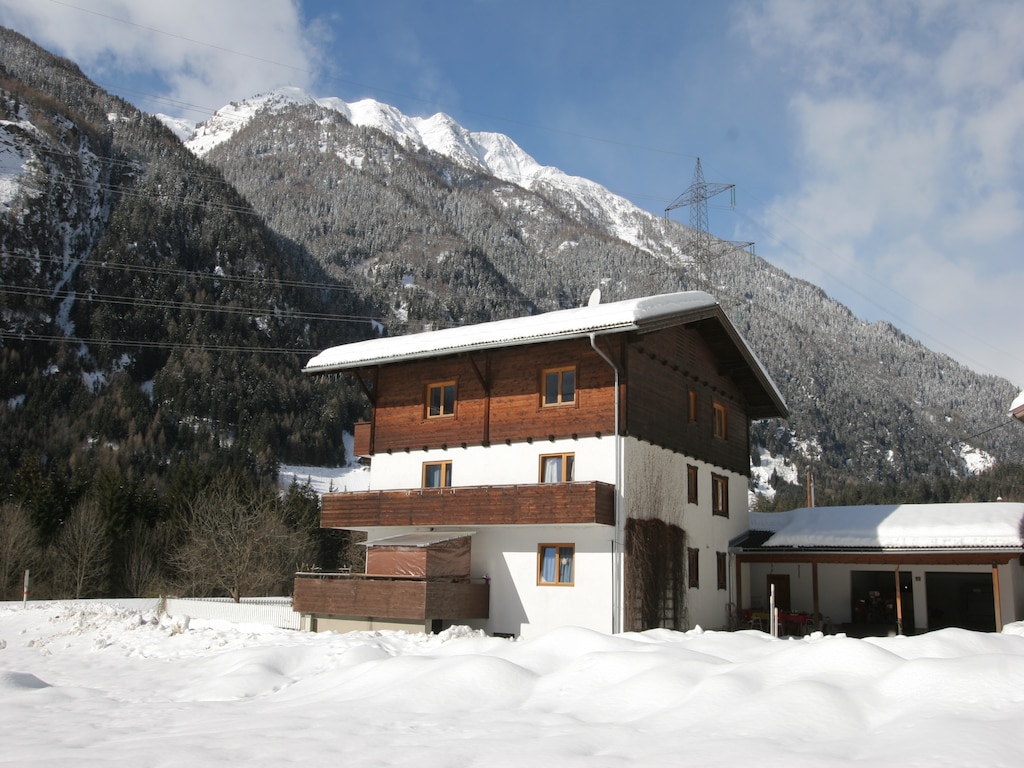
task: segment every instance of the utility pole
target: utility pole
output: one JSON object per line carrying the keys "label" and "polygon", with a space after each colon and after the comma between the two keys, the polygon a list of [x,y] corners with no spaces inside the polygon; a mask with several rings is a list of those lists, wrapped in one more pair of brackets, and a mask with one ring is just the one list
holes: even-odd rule
{"label": "utility pole", "polygon": [[704,178],[700,159],[698,156],[691,185],[664,210],[667,218],[670,211],[686,206],[690,207],[690,239],[688,250],[694,266],[692,278],[709,292],[714,293],[714,282],[712,274],[713,263],[720,257],[738,248],[748,249],[753,246],[752,242],[739,243],[720,240],[709,234],[708,225],[707,200],[727,191],[731,192],[731,206],[735,208],[735,184],[707,183]]}

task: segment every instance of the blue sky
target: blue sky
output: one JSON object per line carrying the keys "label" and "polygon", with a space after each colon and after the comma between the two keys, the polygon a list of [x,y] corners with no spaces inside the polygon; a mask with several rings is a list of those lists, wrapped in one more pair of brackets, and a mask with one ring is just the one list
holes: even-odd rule
{"label": "blue sky", "polygon": [[[1024,3],[989,0],[738,0],[731,2],[684,0],[451,0],[447,2],[314,0],[0,0],[0,21],[78,63],[90,77],[144,109],[200,121],[225,103],[287,84],[350,101],[370,96],[416,116],[445,111],[468,129],[504,132],[540,162],[593,180],[658,214],[690,184],[697,156],[707,181],[736,184],[736,208],[723,195],[710,205],[710,229],[727,240],[754,241],[758,256],[821,287],[866,321],[884,320],[979,372],[999,375],[1024,388],[1024,257],[1024,45]],[[672,216],[688,223],[685,208]]]}

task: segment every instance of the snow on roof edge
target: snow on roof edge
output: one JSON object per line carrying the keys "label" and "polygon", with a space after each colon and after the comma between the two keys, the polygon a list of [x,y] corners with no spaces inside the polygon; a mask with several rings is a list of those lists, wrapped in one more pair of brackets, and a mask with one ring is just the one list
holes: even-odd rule
{"label": "snow on roof edge", "polygon": [[[713,309],[719,305],[714,297],[702,291],[688,291],[570,309],[415,334],[374,339],[331,347],[310,359],[303,371],[307,373],[327,373],[367,365],[415,359],[497,347],[522,345],[537,341],[553,341],[635,329],[659,319],[682,315],[702,309]],[[748,347],[744,344],[746,352],[756,361]]]}
{"label": "snow on roof edge", "polygon": [[803,508],[777,514],[751,513],[750,529],[773,532],[763,545],[767,548],[921,549],[980,548],[1024,549],[1024,504],[1013,502],[982,502],[976,503],[875,505]]}

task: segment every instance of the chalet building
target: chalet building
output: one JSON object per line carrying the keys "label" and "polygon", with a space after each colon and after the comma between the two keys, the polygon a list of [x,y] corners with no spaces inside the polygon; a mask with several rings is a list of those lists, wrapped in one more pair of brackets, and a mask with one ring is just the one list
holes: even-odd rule
{"label": "chalet building", "polygon": [[751,530],[733,545],[737,605],[751,625],[766,629],[772,591],[783,632],[797,633],[806,622],[854,635],[910,634],[950,627],[999,632],[1004,624],[1024,619],[1024,504],[1004,502],[973,503],[876,505],[802,508],[782,513],[750,514]]}
{"label": "chalet building", "polygon": [[355,425],[355,452],[370,464],[368,491],[324,494],[320,526],[366,532],[367,559],[364,574],[297,574],[293,603],[311,629],[398,628],[433,632],[455,623],[513,636],[533,636],[560,625],[576,625],[603,632],[724,625],[731,594],[728,543],[748,529],[749,421],[788,414],[776,386],[710,294],[685,292],[571,309],[471,326],[360,342],[328,349],[310,361],[304,371],[319,376],[342,374],[356,378],[369,402],[369,421]]}

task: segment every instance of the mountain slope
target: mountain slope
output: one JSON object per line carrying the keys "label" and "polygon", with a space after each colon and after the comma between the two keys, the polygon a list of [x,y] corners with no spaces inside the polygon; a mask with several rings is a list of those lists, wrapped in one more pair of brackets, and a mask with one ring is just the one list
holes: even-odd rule
{"label": "mountain slope", "polygon": [[[302,244],[338,277],[355,281],[390,315],[385,319],[395,332],[580,304],[597,285],[612,299],[699,286],[715,293],[777,382],[793,412],[788,424],[755,424],[752,451],[756,465],[763,449],[814,470],[820,489],[838,493],[845,488],[962,476],[996,461],[1019,461],[1024,452],[1024,434],[1013,428],[986,430],[1007,420],[1006,409],[1016,393],[1012,385],[996,377],[978,375],[944,355],[935,354],[886,323],[864,323],[811,284],[792,278],[754,255],[719,244],[719,256],[701,271],[686,253],[691,233],[683,226],[649,214],[591,182],[539,165],[505,136],[468,132],[448,117],[411,118],[380,102],[315,99],[292,88],[235,104],[196,131],[187,145],[222,170],[276,230]],[[299,189],[304,208],[292,203]]]}

